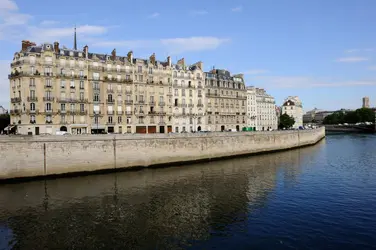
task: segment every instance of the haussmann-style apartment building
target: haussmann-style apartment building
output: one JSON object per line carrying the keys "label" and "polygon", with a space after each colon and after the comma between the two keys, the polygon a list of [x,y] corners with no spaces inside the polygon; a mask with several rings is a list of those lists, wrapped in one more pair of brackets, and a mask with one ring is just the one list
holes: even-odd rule
{"label": "haussmann-style apartment building", "polygon": [[22,49],[15,54],[11,64],[10,85],[10,101],[11,127],[15,127],[18,134],[54,134],[58,131],[67,131],[73,134],[96,133],[155,133],[209,131],[240,130],[247,125],[247,97],[243,75],[231,75],[229,71],[216,69],[209,72],[203,72],[203,63],[199,62],[192,65],[186,65],[183,58],[174,65],[168,56],[165,61],[158,61],[153,53],[148,59],[134,58],[132,50],[125,56],[117,56],[115,48],[110,55],[89,52],[88,46],[78,50],[75,36],[74,49],[61,48],[58,42],[39,45],[29,41],[22,41]]}

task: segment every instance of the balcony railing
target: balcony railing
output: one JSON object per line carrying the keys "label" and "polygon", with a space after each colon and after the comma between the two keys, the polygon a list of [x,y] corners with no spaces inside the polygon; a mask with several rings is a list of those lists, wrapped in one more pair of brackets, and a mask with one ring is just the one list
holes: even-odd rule
{"label": "balcony railing", "polygon": [[132,115],[134,113],[131,111],[125,111],[125,114],[128,115]]}
{"label": "balcony railing", "polygon": [[114,111],[107,111],[107,115],[114,115]]}
{"label": "balcony railing", "polygon": [[27,101],[30,102],[37,102],[38,100],[38,98],[34,96],[30,97],[27,97]]}
{"label": "balcony railing", "polygon": [[133,104],[133,100],[125,100],[125,104],[128,105],[132,105]]}
{"label": "balcony railing", "polygon": [[114,90],[112,89],[107,89],[107,93],[114,93]]}
{"label": "balcony railing", "polygon": [[155,102],[153,101],[149,101],[149,105],[155,105]]}
{"label": "balcony railing", "polygon": [[123,111],[116,111],[116,114],[119,115],[123,115]]}
{"label": "balcony railing", "polygon": [[116,101],[113,99],[108,99],[106,101],[108,104],[112,104]]}
{"label": "balcony railing", "polygon": [[188,107],[194,107],[194,104],[188,104]]}
{"label": "balcony railing", "polygon": [[11,98],[11,103],[16,103],[21,102],[21,98],[19,97],[14,97],[16,98]]}
{"label": "balcony railing", "polygon": [[161,106],[165,106],[166,105],[165,102],[159,102],[159,104],[157,105]]}
{"label": "balcony railing", "polygon": [[53,97],[43,97],[43,101],[53,101],[56,99]]}
{"label": "balcony railing", "polygon": [[201,104],[197,104],[197,107],[203,107],[205,105]]}
{"label": "balcony railing", "polygon": [[125,91],[125,94],[132,94],[132,91]]}

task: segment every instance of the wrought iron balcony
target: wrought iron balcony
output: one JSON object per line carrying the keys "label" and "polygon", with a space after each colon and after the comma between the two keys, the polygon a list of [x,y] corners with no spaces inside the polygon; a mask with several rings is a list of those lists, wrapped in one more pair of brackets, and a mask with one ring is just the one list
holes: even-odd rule
{"label": "wrought iron balcony", "polygon": [[19,97],[14,97],[16,98],[11,98],[11,103],[17,103],[21,102],[21,98]]}
{"label": "wrought iron balcony", "polygon": [[38,97],[33,96],[31,97],[27,97],[27,101],[30,102],[37,102],[38,101]]}

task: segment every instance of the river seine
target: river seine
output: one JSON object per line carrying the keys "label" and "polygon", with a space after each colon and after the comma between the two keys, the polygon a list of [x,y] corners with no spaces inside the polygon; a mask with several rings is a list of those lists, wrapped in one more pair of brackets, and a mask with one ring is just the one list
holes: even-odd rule
{"label": "river seine", "polygon": [[375,249],[376,243],[376,135],[330,135],[315,146],[278,153],[183,166],[99,175],[0,185],[0,249],[283,249]]}

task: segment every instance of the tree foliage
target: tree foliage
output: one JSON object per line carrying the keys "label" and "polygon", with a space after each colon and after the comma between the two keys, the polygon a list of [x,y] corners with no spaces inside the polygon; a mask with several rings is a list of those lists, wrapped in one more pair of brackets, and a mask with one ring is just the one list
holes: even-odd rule
{"label": "tree foliage", "polygon": [[10,115],[8,114],[2,114],[4,115],[0,115],[0,132],[4,130],[4,128],[6,128],[10,123]]}
{"label": "tree foliage", "polygon": [[340,124],[345,123],[354,124],[360,122],[374,122],[375,120],[375,115],[374,111],[368,108],[361,108],[354,111],[350,111],[345,113],[341,111],[334,112],[333,114],[329,115],[324,118],[323,124]]}
{"label": "tree foliage", "polygon": [[294,118],[285,113],[280,116],[279,128],[288,128],[292,127],[295,123],[295,122]]}

